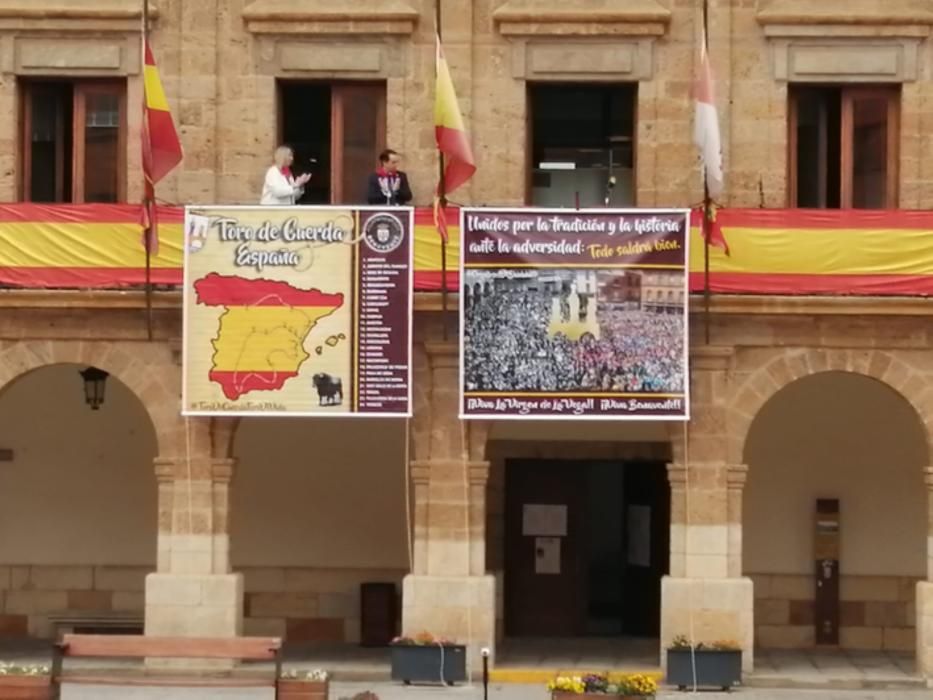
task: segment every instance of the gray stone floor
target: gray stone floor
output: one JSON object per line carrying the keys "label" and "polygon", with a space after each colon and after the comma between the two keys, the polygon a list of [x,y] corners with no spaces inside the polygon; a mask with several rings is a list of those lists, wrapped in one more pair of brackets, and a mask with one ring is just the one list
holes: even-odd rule
{"label": "gray stone floor", "polygon": [[[746,697],[752,700],[916,700],[933,698],[933,694],[916,674],[912,654],[900,654],[835,651],[756,651],[755,672],[746,678],[746,686],[730,694],[699,692],[699,700]],[[372,688],[382,700],[481,699],[483,694],[480,685],[444,689],[433,687],[404,687],[389,683],[388,654],[386,650],[345,647],[293,647],[287,652],[286,668],[309,669],[326,668],[335,678],[330,698],[338,700]],[[564,640],[548,640],[536,643],[522,640],[501,647],[498,668],[523,670],[626,669],[648,670],[659,667],[655,642],[632,640],[576,640],[573,645]],[[66,700],[260,700],[273,697],[269,692],[239,689],[213,690],[66,686],[62,696]],[[543,682],[531,685],[493,684],[488,697],[506,700],[547,700]],[[0,643],[0,659],[47,663],[48,646]],[[99,668],[133,671],[133,662],[79,660],[72,667]],[[692,694],[664,690],[658,697],[667,700],[686,698]]]}
{"label": "gray stone floor", "polygon": [[756,651],[754,673],[747,680],[749,684],[757,686],[830,686],[841,689],[846,688],[872,687],[905,688],[923,686],[923,681],[916,675],[914,656],[910,654],[883,652],[866,652],[838,650],[772,651]]}

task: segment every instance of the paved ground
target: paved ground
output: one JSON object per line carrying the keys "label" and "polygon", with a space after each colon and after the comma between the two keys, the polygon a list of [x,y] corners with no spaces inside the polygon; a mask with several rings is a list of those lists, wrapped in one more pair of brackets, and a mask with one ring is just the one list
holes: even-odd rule
{"label": "paved ground", "polygon": [[[688,700],[694,697],[700,700],[933,700],[933,690],[907,690],[903,689],[868,691],[746,689],[729,693],[703,692],[696,694],[662,690],[657,700]],[[240,689],[218,690],[121,688],[85,686],[65,686],[61,700],[273,700],[271,691],[244,690]],[[354,694],[368,690],[375,692],[380,700],[483,700],[482,688],[478,686],[442,689],[435,687],[407,687],[379,683],[375,684],[333,684],[330,695],[333,700],[351,699]],[[548,693],[542,686],[491,686],[488,697],[494,700],[548,700]]]}
{"label": "paved ground", "polygon": [[872,688],[921,686],[923,681],[915,674],[915,662],[912,654],[902,653],[812,649],[795,651],[769,650],[756,650],[754,671],[747,681],[750,685],[778,687],[791,684],[816,686],[825,685],[841,688],[862,686]]}

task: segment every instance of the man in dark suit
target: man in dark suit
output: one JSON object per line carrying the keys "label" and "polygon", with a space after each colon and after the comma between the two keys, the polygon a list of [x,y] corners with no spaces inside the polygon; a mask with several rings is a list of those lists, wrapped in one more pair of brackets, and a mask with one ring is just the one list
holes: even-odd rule
{"label": "man in dark suit", "polygon": [[380,167],[369,176],[368,187],[368,203],[372,205],[405,205],[413,199],[406,173],[399,170],[400,158],[399,154],[391,149],[387,149],[379,155]]}

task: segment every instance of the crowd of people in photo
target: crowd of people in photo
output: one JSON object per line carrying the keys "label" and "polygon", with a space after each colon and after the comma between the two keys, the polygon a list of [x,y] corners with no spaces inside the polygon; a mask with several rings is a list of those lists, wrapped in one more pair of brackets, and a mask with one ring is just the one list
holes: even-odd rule
{"label": "crowd of people in photo", "polygon": [[528,290],[497,291],[472,300],[465,312],[464,379],[467,391],[585,391],[675,393],[684,391],[684,339],[683,316],[605,305],[598,307],[599,339],[587,333],[575,341],[560,333],[550,335],[548,329],[552,306],[552,295]]}

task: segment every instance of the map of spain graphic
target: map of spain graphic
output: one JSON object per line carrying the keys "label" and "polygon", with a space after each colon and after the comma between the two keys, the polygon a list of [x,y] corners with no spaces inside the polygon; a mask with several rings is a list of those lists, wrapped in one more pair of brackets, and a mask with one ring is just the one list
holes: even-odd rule
{"label": "map of spain graphic", "polygon": [[232,401],[252,391],[272,391],[281,389],[287,380],[298,375],[300,367],[310,356],[303,348],[305,341],[318,321],[332,314],[344,305],[343,293],[326,293],[316,289],[299,289],[286,282],[261,279],[250,279],[212,273],[194,282],[197,304],[223,307],[216,336],[212,341],[214,351],[209,379],[220,385],[226,397]]}

